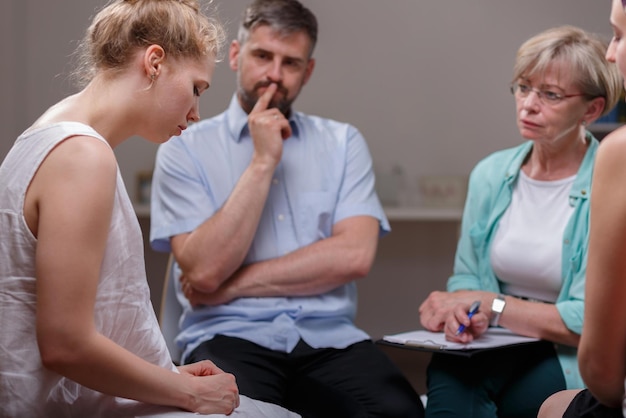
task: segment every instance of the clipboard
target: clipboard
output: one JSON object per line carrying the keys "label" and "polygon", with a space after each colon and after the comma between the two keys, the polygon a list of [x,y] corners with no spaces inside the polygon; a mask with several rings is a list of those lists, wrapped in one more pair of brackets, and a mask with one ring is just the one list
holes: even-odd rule
{"label": "clipboard", "polygon": [[446,350],[445,346],[425,344],[420,342],[412,343],[395,343],[387,341],[383,339],[376,340],[375,344],[383,346],[399,348],[399,349],[435,353],[440,353],[470,358],[476,354],[493,350],[493,348],[487,349],[477,349],[455,350]]}
{"label": "clipboard", "polygon": [[528,337],[515,334],[504,328],[490,328],[485,334],[471,343],[467,344],[463,344],[447,341],[444,333],[421,330],[411,331],[398,334],[386,335],[381,339],[377,340],[376,344],[412,350],[447,354],[468,357],[494,350],[504,349],[524,345],[541,343],[545,341],[536,338]]}

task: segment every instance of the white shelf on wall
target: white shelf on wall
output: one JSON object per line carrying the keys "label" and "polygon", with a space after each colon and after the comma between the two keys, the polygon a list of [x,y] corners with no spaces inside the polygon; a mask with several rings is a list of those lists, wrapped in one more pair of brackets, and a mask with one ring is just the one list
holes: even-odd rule
{"label": "white shelf on wall", "polygon": [[589,131],[593,133],[607,134],[620,127],[624,124],[622,123],[596,123],[589,126]]}
{"label": "white shelf on wall", "polygon": [[150,216],[150,205],[148,204],[144,204],[134,203],[134,208],[136,213],[138,217],[143,218],[149,218]]}
{"label": "white shelf on wall", "polygon": [[460,221],[462,217],[463,208],[437,207],[385,207],[384,210],[390,222],[391,221]]}
{"label": "white shelf on wall", "polygon": [[[384,211],[390,221],[460,221],[462,216],[462,208],[430,207],[385,207]],[[150,208],[149,204],[134,204],[136,215],[141,218],[150,218]]]}

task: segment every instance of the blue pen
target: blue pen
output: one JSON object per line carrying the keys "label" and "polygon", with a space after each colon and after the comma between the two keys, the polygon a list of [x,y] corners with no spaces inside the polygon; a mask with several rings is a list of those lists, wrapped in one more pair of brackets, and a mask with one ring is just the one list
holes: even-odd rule
{"label": "blue pen", "polygon": [[[468,314],[468,318],[470,318],[471,319],[474,314],[477,313],[481,303],[480,301],[475,301],[471,306],[469,311]],[[464,324],[461,324],[458,329],[455,335],[458,335],[463,332],[466,328]]]}

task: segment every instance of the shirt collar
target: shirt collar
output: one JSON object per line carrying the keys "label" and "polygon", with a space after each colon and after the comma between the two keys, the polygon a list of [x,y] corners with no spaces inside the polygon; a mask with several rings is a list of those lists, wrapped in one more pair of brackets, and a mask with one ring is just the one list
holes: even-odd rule
{"label": "shirt collar", "polygon": [[[249,135],[248,122],[248,115],[240,106],[236,93],[235,93],[231,99],[229,106],[226,112],[227,114],[227,118],[228,128],[231,134],[231,138],[236,142],[240,142],[243,137]],[[300,115],[296,112],[292,110],[289,120],[292,131],[292,138],[298,138],[300,130],[299,126]]]}
{"label": "shirt collar", "polygon": [[[596,152],[600,142],[589,132],[587,131],[586,135],[589,145],[579,168],[570,192],[570,197],[581,198],[585,199],[589,198],[592,178],[591,173],[594,164]],[[522,165],[528,154],[531,150],[533,145],[533,141],[528,141],[521,151],[512,161],[506,173],[506,181],[511,186],[518,176]]]}

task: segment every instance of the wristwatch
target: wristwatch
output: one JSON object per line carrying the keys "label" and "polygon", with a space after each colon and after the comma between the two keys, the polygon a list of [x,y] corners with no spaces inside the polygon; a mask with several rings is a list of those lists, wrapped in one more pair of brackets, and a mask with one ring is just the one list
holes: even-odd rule
{"label": "wristwatch", "polygon": [[494,327],[498,326],[499,321],[502,313],[506,305],[505,295],[499,293],[494,299],[492,303],[491,310],[491,317],[490,326]]}

